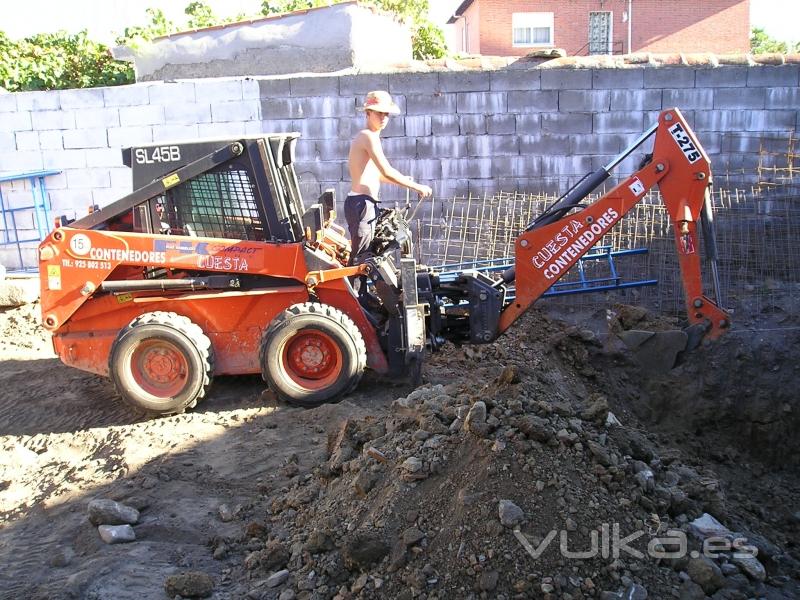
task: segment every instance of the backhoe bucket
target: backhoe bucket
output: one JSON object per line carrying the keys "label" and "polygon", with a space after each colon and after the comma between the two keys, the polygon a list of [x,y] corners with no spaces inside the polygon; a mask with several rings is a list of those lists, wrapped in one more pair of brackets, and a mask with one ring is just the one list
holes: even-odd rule
{"label": "backhoe bucket", "polygon": [[628,330],[619,334],[620,338],[631,351],[636,362],[645,370],[651,372],[667,372],[676,366],[679,361],[680,354],[687,349],[689,342],[689,336],[686,331],[676,330],[657,332],[634,330]]}

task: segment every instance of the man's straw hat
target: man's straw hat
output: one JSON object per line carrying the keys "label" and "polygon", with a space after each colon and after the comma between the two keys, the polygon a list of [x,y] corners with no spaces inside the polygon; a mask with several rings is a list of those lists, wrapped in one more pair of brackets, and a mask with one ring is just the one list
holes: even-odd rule
{"label": "man's straw hat", "polygon": [[401,112],[399,107],[397,106],[388,92],[379,90],[380,91],[372,91],[367,94],[361,110],[370,110],[392,114],[398,114]]}

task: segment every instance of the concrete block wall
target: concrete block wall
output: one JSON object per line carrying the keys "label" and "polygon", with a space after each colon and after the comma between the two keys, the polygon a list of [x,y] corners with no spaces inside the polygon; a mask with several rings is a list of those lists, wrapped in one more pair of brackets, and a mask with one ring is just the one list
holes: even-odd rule
{"label": "concrete block wall", "polygon": [[[498,191],[561,191],[586,173],[608,162],[654,122],[661,108],[680,107],[712,159],[712,166],[718,176],[729,171],[752,171],[759,162],[760,137],[777,146],[800,127],[800,65],[775,66],[677,67],[609,69],[546,69],[374,74],[266,79],[239,78],[142,83],[131,86],[0,95],[0,175],[47,169],[62,171],[46,179],[51,213],[81,216],[92,203],[103,206],[131,191],[129,170],[122,165],[121,149],[130,145],[232,136],[275,131],[299,131],[303,136],[298,145],[296,166],[305,198],[309,201],[331,186],[341,201],[350,188],[346,160],[351,138],[363,125],[364,115],[356,109],[370,89],[389,89],[402,110],[383,133],[385,154],[396,168],[433,187],[437,198]],[[26,181],[0,183],[5,207],[26,206],[32,199]],[[32,210],[16,213],[20,237],[29,237],[36,229]],[[389,202],[405,202],[405,191],[386,184],[382,199]],[[16,251],[0,245],[0,262],[16,269]],[[617,169],[621,176],[636,169],[644,148]],[[30,250],[30,266],[35,266],[35,254]],[[9,239],[4,230],[0,242]]]}

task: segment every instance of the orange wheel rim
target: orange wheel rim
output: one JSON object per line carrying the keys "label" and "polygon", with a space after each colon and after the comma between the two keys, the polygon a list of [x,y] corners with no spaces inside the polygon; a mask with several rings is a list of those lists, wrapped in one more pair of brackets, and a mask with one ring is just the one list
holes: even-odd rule
{"label": "orange wheel rim", "polygon": [[305,330],[294,336],[284,347],[282,355],[282,360],[285,370],[293,381],[304,388],[314,390],[326,388],[337,380],[343,368],[342,354],[338,344],[328,335],[318,330]]}
{"label": "orange wheel rim", "polygon": [[144,391],[154,396],[165,398],[177,396],[185,387],[188,379],[189,365],[186,357],[176,345],[164,340],[147,340],[138,345],[134,351],[131,358],[132,374],[135,381]]}

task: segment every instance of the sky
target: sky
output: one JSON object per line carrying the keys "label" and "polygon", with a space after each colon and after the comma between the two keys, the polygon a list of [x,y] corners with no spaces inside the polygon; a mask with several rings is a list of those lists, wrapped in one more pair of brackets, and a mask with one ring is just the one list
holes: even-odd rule
{"label": "sky", "polygon": [[[0,29],[12,38],[19,38],[36,33],[64,29],[71,32],[87,29],[91,39],[109,44],[129,25],[141,25],[147,22],[145,11],[147,7],[161,8],[167,17],[177,23],[185,22],[184,8],[192,0],[23,0],[0,0]],[[764,28],[771,37],[790,42],[800,41],[800,0],[751,0],[751,26]],[[232,16],[240,13],[257,14],[260,10],[261,0],[206,0],[217,16]],[[461,0],[431,0],[431,20],[443,26]]]}

